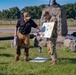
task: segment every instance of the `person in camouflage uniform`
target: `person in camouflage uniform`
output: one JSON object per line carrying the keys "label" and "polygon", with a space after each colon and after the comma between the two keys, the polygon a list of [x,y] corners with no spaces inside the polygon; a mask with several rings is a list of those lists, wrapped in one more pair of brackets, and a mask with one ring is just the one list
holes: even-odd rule
{"label": "person in camouflage uniform", "polygon": [[56,64],[57,60],[56,45],[57,37],[58,36],[57,31],[57,20],[54,15],[52,16],[48,13],[50,12],[45,11],[43,14],[44,18],[45,18],[45,22],[55,22],[54,28],[52,34],[51,38],[47,38],[47,43],[48,53],[49,53],[52,60],[52,64]]}

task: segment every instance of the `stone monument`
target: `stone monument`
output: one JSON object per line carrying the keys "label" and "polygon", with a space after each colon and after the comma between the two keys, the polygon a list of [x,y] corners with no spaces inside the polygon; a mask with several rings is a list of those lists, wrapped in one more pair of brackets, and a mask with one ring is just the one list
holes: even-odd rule
{"label": "stone monument", "polygon": [[66,10],[60,5],[55,1],[57,0],[52,0],[52,5],[47,5],[42,11],[41,22],[41,26],[44,21],[43,15],[44,11],[48,11],[50,14],[51,15],[55,15],[58,21],[58,35],[65,36],[66,36],[68,32],[67,25],[66,12]]}
{"label": "stone monument", "polygon": [[[49,3],[49,5],[48,5],[42,10],[42,16],[41,16],[41,20],[40,20],[41,22],[40,22],[41,24],[40,25],[42,26],[43,25],[43,23],[46,20],[44,19],[43,14],[45,11],[48,11],[50,13],[50,15],[54,15],[57,19],[58,20],[58,31],[57,32],[58,32],[57,46],[58,48],[63,47],[63,43],[66,35],[67,35],[68,32],[68,29],[67,28],[66,10],[60,5],[56,2],[56,0],[52,0],[52,5],[50,5],[50,3]],[[37,44],[37,42],[34,40],[35,44]],[[50,1],[49,1],[50,2]]]}

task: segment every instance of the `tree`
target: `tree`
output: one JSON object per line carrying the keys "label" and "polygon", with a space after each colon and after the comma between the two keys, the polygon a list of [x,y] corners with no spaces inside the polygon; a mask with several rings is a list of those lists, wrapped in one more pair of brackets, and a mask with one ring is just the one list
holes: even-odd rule
{"label": "tree", "polygon": [[1,16],[2,19],[8,19],[9,17],[9,11],[7,10],[3,10]]}
{"label": "tree", "polygon": [[73,7],[75,14],[75,20],[76,18],[76,3],[74,3]]}
{"label": "tree", "polygon": [[20,11],[18,7],[14,7],[9,9],[10,14],[9,14],[11,19],[19,19],[20,17]]}
{"label": "tree", "polygon": [[[17,7],[13,7],[8,10],[4,10],[1,12],[0,10],[0,19],[19,19],[20,17],[21,12],[24,13],[25,12],[29,12],[31,16],[32,19],[40,19],[41,17],[43,7],[44,9],[46,5],[44,4],[43,4],[39,6],[27,6],[21,9],[21,10]],[[67,18],[71,18],[76,19],[76,3],[72,4],[71,2],[70,4],[61,5],[66,9],[66,12]]]}
{"label": "tree", "polygon": [[39,6],[31,6],[27,7],[29,6],[24,7],[21,11],[22,13],[27,12],[29,12],[31,16],[32,19],[40,19],[42,11],[42,8],[46,7],[44,6],[46,5],[41,5]]}
{"label": "tree", "polygon": [[76,17],[76,3],[74,4],[70,3],[70,4],[63,5],[63,6],[66,10],[67,14],[66,12],[67,18],[71,18],[75,19]]}
{"label": "tree", "polygon": [[2,12],[0,10],[0,19],[2,19]]}

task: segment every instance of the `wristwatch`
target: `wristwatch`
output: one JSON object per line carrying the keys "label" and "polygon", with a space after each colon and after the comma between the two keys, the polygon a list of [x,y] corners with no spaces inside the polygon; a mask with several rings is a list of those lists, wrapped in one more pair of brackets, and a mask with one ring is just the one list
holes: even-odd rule
{"label": "wristwatch", "polygon": [[41,32],[41,30],[38,30],[38,32]]}

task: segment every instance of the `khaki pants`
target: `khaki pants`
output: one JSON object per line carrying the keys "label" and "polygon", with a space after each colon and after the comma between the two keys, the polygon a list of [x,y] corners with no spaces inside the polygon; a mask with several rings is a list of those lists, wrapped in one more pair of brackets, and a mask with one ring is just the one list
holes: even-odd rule
{"label": "khaki pants", "polygon": [[30,46],[30,34],[22,35],[24,34],[18,33],[18,46],[21,47],[24,42],[24,47],[29,48]]}
{"label": "khaki pants", "polygon": [[29,55],[29,51],[30,43],[30,35],[29,34],[25,35],[24,35],[20,33],[18,33],[17,37],[18,35],[18,45],[16,51],[16,53],[19,57],[21,53],[21,50],[20,50],[22,46],[23,42],[24,44],[24,55],[27,56]]}

